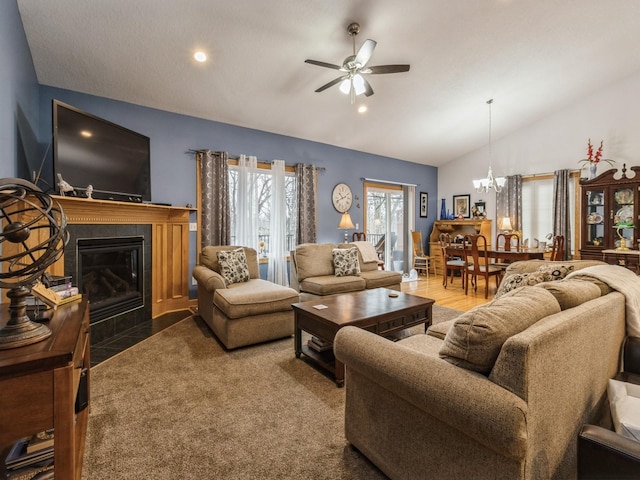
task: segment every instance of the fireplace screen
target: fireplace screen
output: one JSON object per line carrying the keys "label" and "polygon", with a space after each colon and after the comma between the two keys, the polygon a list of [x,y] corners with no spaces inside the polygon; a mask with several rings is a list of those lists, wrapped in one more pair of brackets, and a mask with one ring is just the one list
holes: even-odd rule
{"label": "fireplace screen", "polygon": [[78,239],[78,286],[81,292],[89,297],[92,323],[140,307],[144,306],[143,269],[143,237],[127,237],[119,238]]}

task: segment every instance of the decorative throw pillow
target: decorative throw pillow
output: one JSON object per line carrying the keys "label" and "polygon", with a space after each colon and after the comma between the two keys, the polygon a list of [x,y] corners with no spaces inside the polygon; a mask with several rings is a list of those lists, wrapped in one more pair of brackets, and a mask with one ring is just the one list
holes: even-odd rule
{"label": "decorative throw pillow", "polygon": [[537,271],[536,272],[511,274],[504,278],[499,287],[494,298],[498,298],[507,293],[520,287],[527,286],[532,286],[542,282],[550,281],[552,279],[550,274],[545,272]]}
{"label": "decorative throw pillow", "polygon": [[548,273],[551,277],[549,281],[552,281],[564,279],[568,274],[574,271],[575,267],[574,265],[556,264],[550,263],[552,264],[542,266],[537,270],[541,272]]}
{"label": "decorative throw pillow", "polygon": [[220,272],[224,279],[227,285],[238,283],[246,282],[250,279],[246,256],[243,248],[239,248],[235,250],[228,250],[218,251],[217,254],[218,261],[220,265]]}
{"label": "decorative throw pillow", "polygon": [[347,248],[348,249],[335,248],[332,250],[335,275],[339,277],[344,276],[356,276],[360,274],[360,270],[357,247]]}
{"label": "decorative throw pillow", "polygon": [[615,429],[618,434],[636,441],[640,441],[640,385],[610,379],[608,385],[608,395],[611,413]]}

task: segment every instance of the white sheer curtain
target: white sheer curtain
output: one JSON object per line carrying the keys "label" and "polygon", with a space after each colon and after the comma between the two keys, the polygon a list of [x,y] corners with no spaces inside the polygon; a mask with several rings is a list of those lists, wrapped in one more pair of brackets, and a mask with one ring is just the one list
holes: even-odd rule
{"label": "white sheer curtain", "polygon": [[404,265],[406,265],[405,272],[409,272],[412,268],[413,262],[413,241],[411,232],[415,230],[415,200],[416,190],[414,185],[403,185],[405,217],[406,219],[405,232],[407,249],[405,249],[404,257]]}
{"label": "white sheer curtain", "polygon": [[257,187],[257,157],[251,156],[240,155],[238,163],[238,183],[237,210],[235,230],[235,245],[250,247],[257,250],[258,246],[258,234],[257,227],[258,209],[257,200],[258,196],[256,191]]}
{"label": "white sheer curtain", "polygon": [[286,253],[286,206],[285,183],[285,162],[282,160],[273,160],[271,168],[272,179],[271,186],[270,232],[269,247],[268,268],[267,279],[280,285],[289,286],[287,270]]}

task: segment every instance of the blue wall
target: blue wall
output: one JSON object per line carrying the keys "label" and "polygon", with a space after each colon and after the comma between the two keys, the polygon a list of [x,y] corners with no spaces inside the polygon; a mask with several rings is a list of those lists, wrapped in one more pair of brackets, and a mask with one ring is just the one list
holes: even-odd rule
{"label": "blue wall", "polygon": [[20,176],[31,179],[29,172],[39,167],[41,156],[37,140],[38,120],[38,84],[16,1],[2,1],[2,12],[0,16],[0,178]]}

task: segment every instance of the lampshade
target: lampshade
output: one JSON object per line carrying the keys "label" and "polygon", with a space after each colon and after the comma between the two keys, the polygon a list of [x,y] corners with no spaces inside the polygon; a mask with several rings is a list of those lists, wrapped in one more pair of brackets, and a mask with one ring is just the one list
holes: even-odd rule
{"label": "lampshade", "polygon": [[492,142],[491,135],[492,131],[491,124],[491,107],[493,100],[492,98],[486,102],[489,106],[489,165],[488,174],[486,178],[475,180],[473,180],[473,185],[477,192],[487,192],[493,188],[498,193],[500,192],[506,183],[506,178],[502,177],[493,178],[491,163],[492,158]]}
{"label": "lampshade", "polygon": [[351,229],[355,228],[349,213],[348,212],[344,212],[341,217],[339,224],[337,228],[340,229]]}
{"label": "lampshade", "polygon": [[499,222],[498,229],[502,231],[512,231],[513,229],[510,219],[510,217],[502,217]]}

